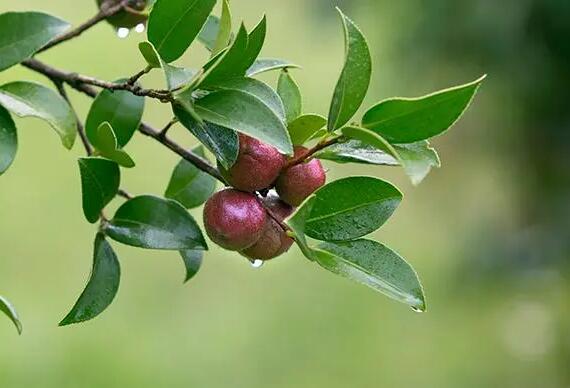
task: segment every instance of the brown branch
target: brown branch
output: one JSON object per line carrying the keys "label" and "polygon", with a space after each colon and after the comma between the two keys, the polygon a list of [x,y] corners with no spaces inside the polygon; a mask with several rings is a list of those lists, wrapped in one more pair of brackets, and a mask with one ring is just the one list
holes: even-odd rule
{"label": "brown branch", "polygon": [[137,73],[131,77],[126,81],[126,84],[131,85],[135,85],[138,80],[143,76],[146,74],[147,74],[153,69],[149,66],[147,66],[147,67]]}
{"label": "brown branch", "polygon": [[159,132],[159,134],[162,138],[166,137],[166,136],[168,132],[172,127],[174,125],[178,122],[178,119],[174,118],[170,121],[170,122],[166,124],[164,128]]}
{"label": "brown branch", "polygon": [[126,190],[120,189],[119,188],[118,195],[128,200],[129,200],[135,197],[129,193]]}
{"label": "brown branch", "polygon": [[306,161],[312,157],[316,153],[328,147],[343,141],[345,136],[337,136],[320,142],[312,148],[308,150],[294,158],[288,161],[284,168],[289,168],[302,163]]}
{"label": "brown branch", "polygon": [[38,54],[62,43],[77,37],[87,30],[98,24],[100,22],[118,13],[126,7],[128,3],[128,0],[124,0],[117,4],[110,5],[111,2],[104,2],[100,11],[94,16],[82,24],[53,40],[38,51]]}

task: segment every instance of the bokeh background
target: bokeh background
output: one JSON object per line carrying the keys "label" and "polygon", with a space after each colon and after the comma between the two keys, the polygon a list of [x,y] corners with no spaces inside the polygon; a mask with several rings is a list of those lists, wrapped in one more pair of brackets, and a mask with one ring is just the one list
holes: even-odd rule
{"label": "bokeh background", "polygon": [[[235,0],[233,14],[251,26],[266,12],[269,19],[269,36],[263,55],[289,58],[304,67],[294,73],[304,92],[306,112],[325,113],[342,63],[343,40],[334,5],[339,5],[366,31],[375,61],[373,81],[366,105],[394,95],[413,96],[473,80],[484,73],[490,74],[475,102],[460,124],[445,136],[434,141],[444,165],[418,187],[412,187],[400,169],[327,164],[331,180],[349,174],[369,174],[389,179],[400,186],[407,196],[391,221],[374,236],[400,252],[419,271],[428,295],[429,311],[420,315],[368,289],[328,273],[305,260],[297,250],[257,270],[239,256],[215,248],[208,253],[201,273],[190,283],[182,286],[183,266],[176,254],[136,250],[115,244],[124,271],[120,291],[113,305],[100,318],[82,325],[58,329],[57,324],[74,302],[89,275],[94,228],[85,222],[81,213],[79,175],[75,159],[83,153],[79,144],[67,153],[47,125],[34,119],[19,120],[20,149],[15,165],[0,179],[0,293],[15,303],[25,324],[24,335],[18,338],[8,320],[0,319],[0,387],[371,387],[570,387],[570,3],[566,0],[343,0]],[[126,39],[118,39],[111,27],[102,23],[79,39],[40,55],[41,59],[56,66],[111,80],[132,74],[143,66],[135,45],[145,37],[134,32]],[[125,174],[125,187],[134,193],[163,193],[177,158],[141,135],[128,146],[139,167]],[[94,1],[1,1],[0,10],[44,10],[77,24],[95,13]],[[158,127],[170,120],[169,109],[149,101],[144,119]],[[0,83],[21,79],[49,82],[19,66],[0,74]],[[206,51],[196,44],[181,63],[195,67],[206,58]],[[70,94],[84,118],[90,101],[75,93]],[[181,142],[190,145],[195,141],[181,127],[175,130]],[[160,85],[160,74],[148,78],[148,85]],[[263,78],[274,84],[276,73]]]}

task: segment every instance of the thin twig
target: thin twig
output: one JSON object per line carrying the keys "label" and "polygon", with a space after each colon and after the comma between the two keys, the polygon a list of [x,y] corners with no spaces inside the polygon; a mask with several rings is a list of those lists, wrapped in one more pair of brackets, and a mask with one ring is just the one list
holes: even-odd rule
{"label": "thin twig", "polygon": [[308,160],[316,153],[328,147],[343,141],[345,136],[337,136],[320,142],[312,148],[308,150],[296,157],[292,159],[286,164],[284,168],[289,168],[302,163]]}
{"label": "thin twig", "polygon": [[135,197],[129,193],[126,190],[120,189],[119,188],[118,195],[128,200],[129,200]]}
{"label": "thin twig", "polygon": [[135,85],[135,84],[140,78],[146,74],[148,74],[152,69],[152,67],[148,66],[134,75],[127,80],[126,83],[130,85]]}
{"label": "thin twig", "polygon": [[173,118],[170,122],[166,124],[164,128],[159,132],[160,137],[162,138],[166,137],[166,136],[168,132],[172,127],[174,125],[178,122],[178,120],[177,118]]}
{"label": "thin twig", "polygon": [[108,4],[110,2],[104,3],[100,11],[94,16],[82,24],[53,40],[37,52],[39,53],[45,51],[64,42],[77,37],[87,30],[98,24],[100,22],[118,13],[125,8],[129,0],[125,0],[119,3],[109,6],[104,4]]}

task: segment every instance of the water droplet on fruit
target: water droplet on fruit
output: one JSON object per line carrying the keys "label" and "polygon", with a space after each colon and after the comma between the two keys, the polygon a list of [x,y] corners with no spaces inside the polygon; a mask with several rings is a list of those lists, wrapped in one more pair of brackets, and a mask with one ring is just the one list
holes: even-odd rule
{"label": "water droplet on fruit", "polygon": [[122,27],[117,29],[117,36],[121,39],[123,39],[129,36],[130,30],[127,28]]}
{"label": "water droplet on fruit", "polygon": [[135,31],[138,33],[143,33],[145,30],[145,24],[143,23],[138,24],[135,28]]}
{"label": "water droplet on fruit", "polygon": [[256,269],[260,268],[264,265],[264,261],[262,260],[257,259],[251,262],[252,267]]}

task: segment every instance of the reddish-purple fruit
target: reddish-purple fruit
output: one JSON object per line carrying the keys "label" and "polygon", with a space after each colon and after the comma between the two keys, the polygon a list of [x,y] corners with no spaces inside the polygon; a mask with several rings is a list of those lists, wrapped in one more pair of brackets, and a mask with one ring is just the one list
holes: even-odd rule
{"label": "reddish-purple fruit", "polygon": [[[245,256],[251,259],[256,259],[266,261],[277,257],[288,251],[293,243],[293,239],[288,237],[284,229],[272,217],[268,215],[265,224],[262,235],[258,241],[250,247],[240,252]],[[282,201],[276,196],[271,196],[266,198],[265,205],[278,220],[282,221],[291,215],[294,210],[292,207]]]}
{"label": "reddish-purple fruit", "polygon": [[204,208],[204,219],[205,229],[210,239],[218,245],[229,250],[238,251],[247,248],[257,242],[261,236],[266,222],[266,213],[264,209],[253,194],[243,192],[232,189],[226,189],[215,194],[208,200]]}
{"label": "reddish-purple fruit", "polygon": [[[281,173],[276,182],[276,189],[282,200],[292,206],[299,206],[302,202],[319,188],[325,184],[326,180],[326,173],[320,161],[316,159],[313,159],[308,162],[298,164],[286,169]],[[298,146],[295,150],[294,158],[301,156],[308,149]]]}
{"label": "reddish-purple fruit", "polygon": [[284,165],[285,161],[285,157],[278,152],[275,148],[256,139],[240,134],[239,139],[240,144],[238,157],[234,165],[228,171],[220,167],[222,174],[229,184],[239,190],[252,192],[268,188],[273,184]]}

